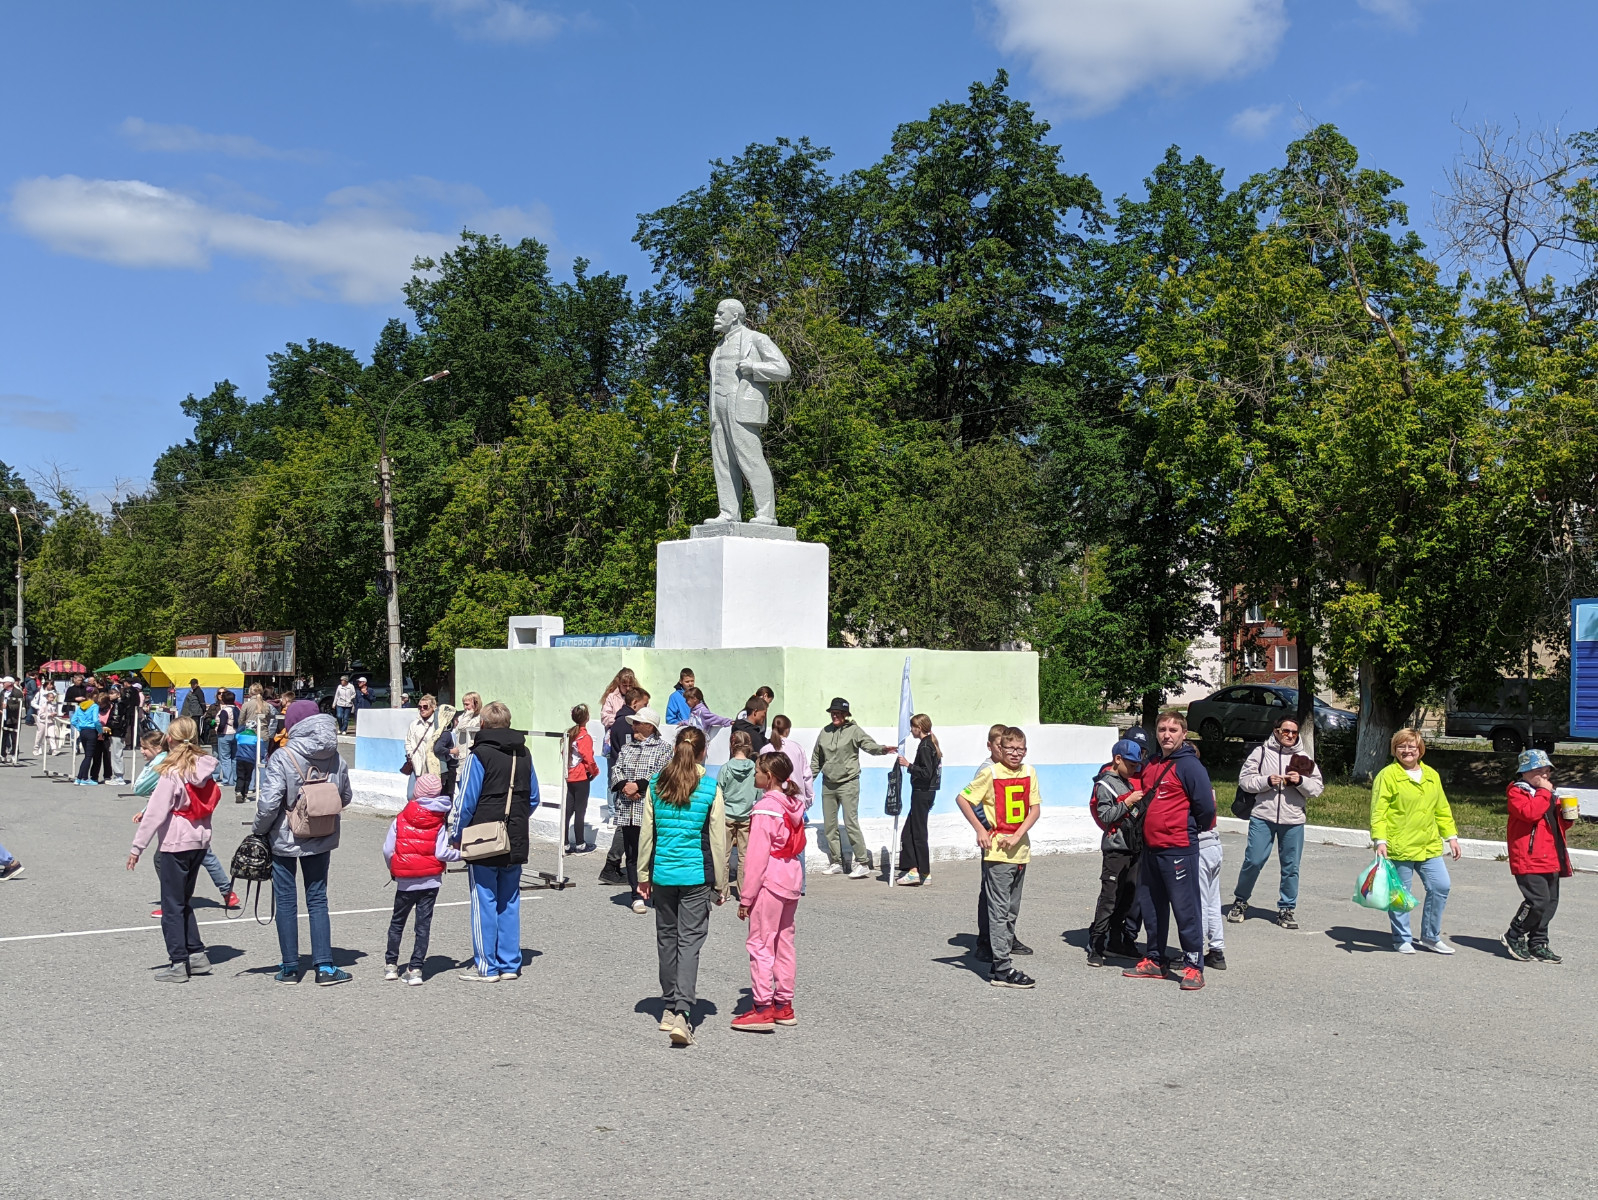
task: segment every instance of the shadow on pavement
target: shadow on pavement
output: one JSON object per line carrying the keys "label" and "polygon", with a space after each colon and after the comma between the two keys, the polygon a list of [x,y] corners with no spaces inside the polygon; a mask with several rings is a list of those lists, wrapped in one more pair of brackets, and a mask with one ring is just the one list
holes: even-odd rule
{"label": "shadow on pavement", "polygon": [[962,953],[957,956],[935,958],[933,961],[962,969],[985,979],[988,973],[987,965],[978,961],[974,954],[978,938],[973,934],[958,934],[948,939],[948,944],[961,949]]}
{"label": "shadow on pavement", "polygon": [[1392,952],[1394,947],[1390,933],[1344,926],[1335,926],[1326,930],[1326,936],[1339,943],[1339,948],[1351,953],[1358,952],[1364,953],[1381,951]]}
{"label": "shadow on pavement", "polygon": [[1450,935],[1448,940],[1457,946],[1466,947],[1484,953],[1509,960],[1514,961],[1498,939],[1473,936],[1466,936]]}

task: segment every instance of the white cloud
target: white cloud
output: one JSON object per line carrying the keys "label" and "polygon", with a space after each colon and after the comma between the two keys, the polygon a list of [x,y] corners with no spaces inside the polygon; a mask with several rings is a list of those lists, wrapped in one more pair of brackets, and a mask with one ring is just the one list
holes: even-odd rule
{"label": "white cloud", "polygon": [[1418,24],[1419,16],[1415,0],[1357,0],[1359,7],[1378,16],[1384,17],[1393,24],[1404,29],[1414,29]]}
{"label": "white cloud", "polygon": [[393,299],[410,275],[413,258],[445,253],[455,244],[455,236],[417,228],[400,213],[358,205],[342,205],[312,223],[294,223],[220,209],[159,186],[136,180],[98,180],[67,176],[26,179],[13,188],[11,215],[18,227],[58,251],[129,267],[204,270],[217,255],[256,261],[276,270],[296,292],[368,305]]}
{"label": "white cloud", "polygon": [[463,36],[478,40],[529,43],[547,41],[559,34],[568,23],[564,17],[511,0],[377,0],[381,2],[427,7],[437,17],[448,21]]}
{"label": "white cloud", "polygon": [[1142,87],[1205,83],[1245,73],[1271,60],[1287,26],[1282,0],[991,0],[997,11],[997,41],[1002,51],[1028,59],[1038,80],[1069,101],[1081,116],[1107,111]]}
{"label": "white cloud", "polygon": [[60,410],[48,401],[35,396],[14,393],[0,395],[0,424],[4,424],[46,432],[73,433],[77,431],[77,421],[74,414]]}
{"label": "white cloud", "polygon": [[1228,124],[1228,128],[1234,135],[1252,140],[1264,137],[1270,130],[1285,107],[1280,103],[1266,106],[1253,106],[1244,109],[1233,115]]}
{"label": "white cloud", "polygon": [[147,151],[216,153],[243,159],[264,159],[309,162],[321,157],[309,151],[281,150],[264,144],[247,135],[207,133],[190,126],[161,124],[130,116],[121,123],[118,131],[137,147]]}

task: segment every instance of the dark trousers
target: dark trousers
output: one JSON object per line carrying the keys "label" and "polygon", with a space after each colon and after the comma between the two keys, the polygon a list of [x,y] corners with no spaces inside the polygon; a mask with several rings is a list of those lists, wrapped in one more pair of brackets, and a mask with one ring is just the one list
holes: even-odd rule
{"label": "dark trousers", "polygon": [[679,886],[655,884],[652,891],[657,923],[657,943],[661,992],[667,1009],[687,1016],[696,1000],[697,976],[701,951],[708,932],[713,891],[709,884]]}
{"label": "dark trousers", "polygon": [[299,966],[298,898],[296,888],[296,870],[303,873],[313,964],[316,968],[333,966],[327,884],[331,851],[325,851],[318,854],[291,857],[275,856],[272,863],[275,906],[281,965],[297,971]]}
{"label": "dark trousers", "polygon": [[1011,948],[1015,940],[1015,926],[1020,912],[1026,865],[983,860],[981,873],[992,957],[992,970],[996,973],[1010,969],[1011,964]]}
{"label": "dark trousers", "polygon": [[397,890],[388,935],[385,963],[398,964],[401,942],[407,918],[415,911],[413,950],[408,965],[418,969],[424,966],[430,939],[430,929],[439,888]]}
{"label": "dark trousers", "polygon": [[590,780],[567,781],[566,787],[567,797],[567,807],[566,826],[561,835],[566,838],[568,847],[577,848],[586,844],[586,811],[590,789]]}
{"label": "dark trousers", "polygon": [[626,874],[628,884],[634,897],[638,896],[638,876],[637,872],[641,829],[637,826],[624,826],[618,831],[622,834]]}
{"label": "dark trousers", "polygon": [[901,833],[900,858],[900,871],[915,868],[923,879],[931,874],[931,860],[928,836],[928,818],[936,796],[936,792],[912,790],[909,816]]}
{"label": "dark trousers", "polygon": [[236,758],[234,763],[236,800],[248,796],[256,762],[254,755],[254,746],[251,746],[251,758]]}
{"label": "dark trousers", "polygon": [[1558,873],[1514,875],[1515,880],[1524,898],[1510,926],[1510,935],[1526,937],[1531,946],[1546,946],[1548,942],[1548,926],[1556,913],[1559,901],[1560,877]]}
{"label": "dark trousers", "polygon": [[611,844],[607,852],[606,866],[619,868],[623,858],[625,841],[624,834],[624,827],[617,827],[614,832]]}
{"label": "dark trousers", "polygon": [[977,950],[991,952],[990,928],[985,881],[985,876],[979,873],[979,885],[977,903],[977,924],[978,928],[977,943]]}
{"label": "dark trousers", "polygon": [[157,851],[154,865],[160,888],[161,927],[170,962],[186,962],[190,955],[204,951],[192,905],[192,897],[207,851],[201,848],[176,852]]}
{"label": "dark trousers", "polygon": [[1196,848],[1147,850],[1141,854],[1139,866],[1138,901],[1149,938],[1147,956],[1162,966],[1169,965],[1168,940],[1171,916],[1174,912],[1180,945],[1186,965],[1203,971],[1203,917],[1199,871],[1199,852]]}
{"label": "dark trousers", "polygon": [[90,779],[90,773],[97,755],[98,731],[89,729],[79,729],[80,746],[82,757],[75,777],[80,780]]}
{"label": "dark trousers", "polygon": [[1090,948],[1103,952],[1109,944],[1135,941],[1137,929],[1135,910],[1138,882],[1138,855],[1129,851],[1107,850],[1102,852],[1101,888],[1090,930]]}
{"label": "dark trousers", "polygon": [[97,737],[90,777],[103,781],[111,777],[111,763],[110,759],[111,737],[108,733],[102,730]]}

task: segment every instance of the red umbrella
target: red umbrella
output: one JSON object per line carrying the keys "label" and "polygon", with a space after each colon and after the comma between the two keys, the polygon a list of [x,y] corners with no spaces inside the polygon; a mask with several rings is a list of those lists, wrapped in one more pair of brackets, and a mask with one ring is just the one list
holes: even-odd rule
{"label": "red umbrella", "polygon": [[52,674],[87,674],[87,668],[81,663],[71,660],[63,660],[58,659],[45,662],[39,670]]}

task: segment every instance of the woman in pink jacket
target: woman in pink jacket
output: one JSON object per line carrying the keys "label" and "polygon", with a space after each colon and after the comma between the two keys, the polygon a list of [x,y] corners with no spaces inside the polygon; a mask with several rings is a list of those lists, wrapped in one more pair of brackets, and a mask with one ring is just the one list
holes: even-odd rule
{"label": "woman in pink jacket", "polygon": [[159,779],[142,815],[125,867],[134,870],[145,847],[157,840],[155,867],[160,887],[161,924],[170,964],[153,977],[160,982],[185,983],[192,974],[208,974],[211,968],[192,907],[193,891],[212,838],[211,818],[222,791],[213,776],[218,760],[202,752],[194,719],[180,717],[172,722],[168,734],[169,752],[158,768]]}
{"label": "woman in pink jacket", "polygon": [[797,1025],[793,1007],[796,966],[794,942],[795,915],[803,884],[802,863],[805,846],[804,799],[791,779],[792,766],[786,754],[772,750],[758,757],[754,780],[763,793],[753,806],[738,916],[750,922],[746,945],[750,958],[753,1008],[732,1020],[734,1030],[771,1032],[776,1024]]}

